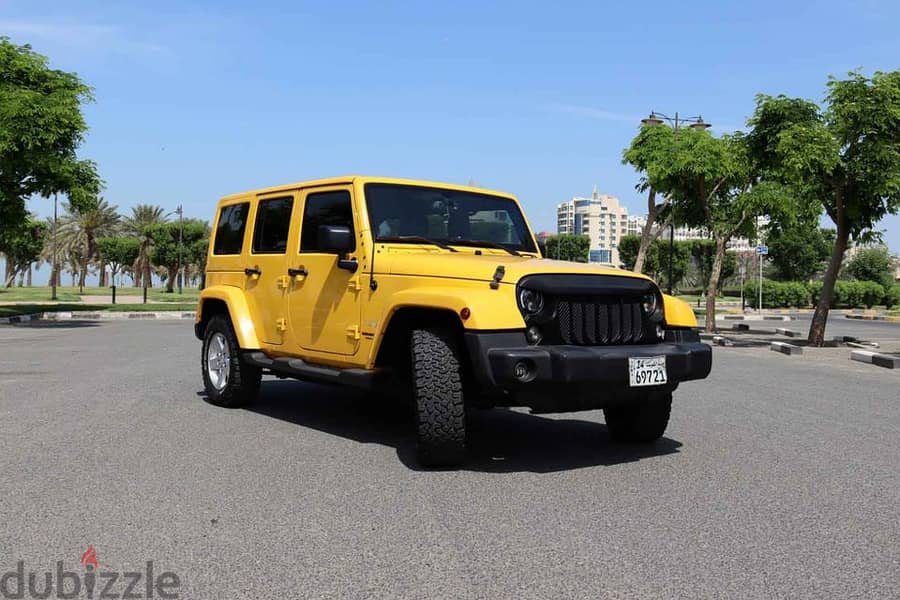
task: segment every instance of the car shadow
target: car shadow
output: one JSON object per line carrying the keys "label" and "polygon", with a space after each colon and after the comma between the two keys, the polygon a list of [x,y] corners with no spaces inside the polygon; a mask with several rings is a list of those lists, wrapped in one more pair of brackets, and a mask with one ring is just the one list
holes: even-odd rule
{"label": "car shadow", "polygon": [[67,329],[90,328],[101,326],[100,322],[87,320],[32,320],[30,321],[10,323],[9,326],[14,327],[40,329]]}
{"label": "car shadow", "polygon": [[[652,444],[640,445],[616,444],[610,439],[606,425],[586,419],[598,413],[582,413],[586,418],[553,418],[503,408],[483,411],[473,411],[468,422],[468,457],[459,470],[500,473],[525,472],[547,473],[589,467],[615,465],[677,453],[682,444],[666,436]],[[411,470],[425,470],[416,461],[412,411],[396,401],[379,396],[346,389],[285,380],[264,380],[258,400],[245,410],[362,443],[379,444],[395,448],[400,461]]]}

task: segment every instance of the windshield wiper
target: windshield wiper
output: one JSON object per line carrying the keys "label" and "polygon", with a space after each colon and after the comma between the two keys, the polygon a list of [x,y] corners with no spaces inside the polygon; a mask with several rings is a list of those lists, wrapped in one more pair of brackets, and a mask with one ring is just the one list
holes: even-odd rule
{"label": "windshield wiper", "polygon": [[375,241],[380,242],[411,243],[416,243],[433,245],[452,252],[459,252],[456,249],[446,244],[436,240],[422,236],[378,236]]}
{"label": "windshield wiper", "polygon": [[466,246],[483,246],[485,247],[503,250],[514,256],[523,256],[520,252],[509,248],[498,243],[484,240],[458,239],[451,242],[452,244]]}

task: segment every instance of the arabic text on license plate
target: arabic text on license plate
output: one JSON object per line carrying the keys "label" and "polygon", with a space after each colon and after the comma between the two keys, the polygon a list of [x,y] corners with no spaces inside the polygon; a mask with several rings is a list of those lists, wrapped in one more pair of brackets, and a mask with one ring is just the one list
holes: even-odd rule
{"label": "arabic text on license plate", "polygon": [[659,385],[667,383],[667,376],[665,356],[658,356],[654,357],[629,357],[629,383],[631,387]]}

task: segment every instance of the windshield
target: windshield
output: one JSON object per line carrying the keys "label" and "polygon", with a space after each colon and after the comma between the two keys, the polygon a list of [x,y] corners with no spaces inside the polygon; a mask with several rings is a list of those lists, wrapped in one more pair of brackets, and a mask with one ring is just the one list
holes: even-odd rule
{"label": "windshield", "polygon": [[424,238],[445,244],[490,247],[502,246],[506,250],[536,253],[534,243],[521,212],[515,202],[507,198],[479,193],[406,185],[372,183],[364,185],[370,223],[376,241],[400,241],[399,238],[409,237],[411,243],[416,238]]}

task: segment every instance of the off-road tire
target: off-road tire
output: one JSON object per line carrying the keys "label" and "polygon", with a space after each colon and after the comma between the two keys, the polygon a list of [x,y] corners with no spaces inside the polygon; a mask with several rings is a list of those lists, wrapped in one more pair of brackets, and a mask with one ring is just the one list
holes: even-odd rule
{"label": "off-road tire", "polygon": [[439,329],[418,329],[411,332],[411,366],[417,426],[417,455],[419,463],[424,466],[437,467],[456,466],[464,460],[466,448],[465,410],[459,348],[456,338],[451,331]]}
{"label": "off-road tire", "polygon": [[[201,368],[206,394],[206,400],[213,405],[230,408],[241,407],[255,400],[258,395],[261,381],[261,369],[245,362],[242,358],[239,344],[229,317],[217,314],[210,319],[205,329],[201,355]],[[218,333],[223,336],[227,346],[226,352],[229,365],[226,382],[223,387],[217,387],[211,379],[208,366],[208,348]]]}
{"label": "off-road tire", "polygon": [[657,440],[662,437],[666,429],[670,415],[672,398],[671,394],[666,394],[661,396],[653,397],[646,402],[626,404],[605,408],[604,413],[610,437],[615,441],[629,443],[649,443]]}

